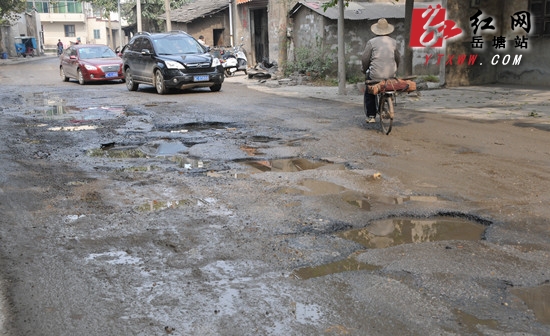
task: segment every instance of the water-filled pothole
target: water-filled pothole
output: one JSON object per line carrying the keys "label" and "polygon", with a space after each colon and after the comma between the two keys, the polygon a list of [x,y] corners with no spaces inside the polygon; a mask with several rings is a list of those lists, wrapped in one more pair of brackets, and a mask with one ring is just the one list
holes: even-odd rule
{"label": "water-filled pothole", "polygon": [[74,123],[78,123],[93,120],[98,120],[113,119],[125,114],[125,108],[121,106],[94,106],[86,108],[81,108],[74,106],[67,106],[63,103],[53,102],[54,103],[49,103],[44,106],[36,108],[34,112],[47,119],[67,119]]}
{"label": "water-filled pothole", "polygon": [[197,131],[220,130],[229,130],[234,128],[232,123],[220,122],[195,122],[191,123],[178,124],[162,125],[156,125],[154,131],[169,132],[176,132],[183,133]]}
{"label": "water-filled pothole", "polygon": [[118,159],[127,158],[146,158],[149,156],[137,147],[133,146],[134,147],[118,147],[106,149],[100,148],[88,150],[87,154],[92,157],[102,157]]}
{"label": "water-filled pothole", "polygon": [[528,288],[515,288],[511,289],[512,294],[516,295],[523,301],[524,301],[528,308],[533,311],[537,320],[541,323],[548,324],[550,325],[550,283],[545,284],[540,286]]}
{"label": "water-filled pothole", "polygon": [[477,222],[458,217],[449,217],[439,216],[431,218],[392,218],[374,221],[364,228],[351,230],[338,233],[337,235],[342,238],[354,241],[368,248],[385,248],[402,244],[452,240],[481,240],[485,231],[486,226]]}
{"label": "water-filled pothole", "polygon": [[258,161],[244,161],[243,163],[251,168],[252,172],[296,172],[321,168],[325,169],[344,170],[346,165],[342,164],[337,164],[325,161],[313,161],[301,158],[294,158],[292,159],[281,159]]}
{"label": "water-filled pothole", "polygon": [[141,146],[141,150],[146,153],[153,156],[172,156],[181,153],[187,152],[188,148],[182,142],[175,140],[170,141],[168,140],[161,140],[157,141],[153,141]]}

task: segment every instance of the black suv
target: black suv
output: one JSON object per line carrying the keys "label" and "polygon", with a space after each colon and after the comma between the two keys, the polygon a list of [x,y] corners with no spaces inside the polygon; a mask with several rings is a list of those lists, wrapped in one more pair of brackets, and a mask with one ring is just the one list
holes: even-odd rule
{"label": "black suv", "polygon": [[133,37],[125,48],[122,57],[124,63],[123,68],[128,90],[137,91],[139,84],[146,84],[153,85],[159,94],[167,93],[170,88],[185,89],[200,87],[209,87],[212,92],[220,91],[224,78],[224,70],[219,59],[211,55],[208,48],[203,46],[191,36],[184,32],[179,31],[164,33],[139,33]]}

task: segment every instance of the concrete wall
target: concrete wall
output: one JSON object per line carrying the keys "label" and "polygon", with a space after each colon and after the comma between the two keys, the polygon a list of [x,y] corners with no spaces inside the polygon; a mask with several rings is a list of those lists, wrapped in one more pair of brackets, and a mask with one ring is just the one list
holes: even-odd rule
{"label": "concrete wall", "polygon": [[503,65],[502,62],[497,66],[497,82],[510,84],[533,85],[550,86],[550,38],[546,37],[529,37],[528,44],[528,50],[521,50],[513,48],[514,39],[517,35],[521,35],[522,30],[511,31],[511,15],[519,11],[524,11],[528,9],[528,0],[505,0],[503,8],[503,20],[502,24],[506,29],[507,44],[510,46],[504,54],[508,54],[512,56],[512,60],[516,55],[522,55],[522,57],[520,65]]}
{"label": "concrete wall", "polygon": [[[511,31],[511,17],[515,12],[528,10],[528,0],[489,0],[481,1],[480,7],[471,7],[469,1],[459,0],[447,0],[447,7],[450,17],[463,29],[464,33],[460,39],[447,42],[446,55],[475,54],[479,56],[474,66],[462,65],[447,65],[445,75],[447,86],[458,86],[479,85],[497,83],[550,86],[550,39],[541,37],[528,37],[529,50],[514,48],[514,37],[525,35],[521,29]],[[496,29],[482,34],[480,29],[476,35],[483,35],[484,49],[472,48],[472,38],[473,34],[470,17],[476,13],[479,8],[485,15],[493,18],[493,24]],[[493,36],[506,37],[506,49],[495,49],[492,45]],[[513,60],[517,57],[521,57],[521,63],[513,66]],[[507,64],[502,64],[508,54],[511,61]]]}
{"label": "concrete wall", "polygon": [[[319,42],[321,47],[332,61],[331,75],[337,74],[337,52],[338,48],[337,29],[337,20],[331,20],[307,8],[303,7],[291,17],[293,33],[289,46],[289,60],[292,60],[298,48],[317,48]],[[345,20],[345,35],[346,73],[348,78],[361,74],[361,58],[367,41],[375,36],[369,28],[378,20]],[[425,50],[413,53],[413,70],[415,75],[438,75],[440,70],[433,59],[425,66]],[[405,40],[406,32],[404,26],[404,19],[388,19],[389,23],[395,26],[395,30],[390,36],[397,40],[399,50],[402,56],[404,55]],[[398,70],[398,75],[402,75],[402,66]],[[440,53],[440,50],[431,50],[428,52]]]}
{"label": "concrete wall", "polygon": [[[180,30],[184,31],[198,39],[200,35],[204,35],[206,44],[212,47],[217,46],[230,46],[229,14],[228,9],[219,12],[210,16],[194,20],[194,21],[187,23],[172,22],[172,30]],[[214,30],[219,30],[217,29],[224,30],[217,40],[216,42],[214,39]]]}

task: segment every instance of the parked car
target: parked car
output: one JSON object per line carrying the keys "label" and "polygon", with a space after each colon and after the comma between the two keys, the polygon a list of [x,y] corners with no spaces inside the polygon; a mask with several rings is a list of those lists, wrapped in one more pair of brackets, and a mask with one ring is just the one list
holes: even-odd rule
{"label": "parked car", "polygon": [[132,38],[122,54],[124,72],[126,80],[126,85],[129,91],[136,91],[141,83],[154,86],[158,94],[165,94],[171,89],[188,89],[200,87],[209,87],[212,92],[220,91],[224,78],[224,69],[219,59],[209,53],[210,48],[202,46],[195,38],[182,31],[163,33],[139,33]]}
{"label": "parked car", "polygon": [[77,79],[80,84],[86,84],[86,82],[115,80],[124,81],[124,74],[122,66],[123,62],[109,46],[97,44],[76,44],[70,46],[64,50],[60,57],[59,73],[63,81],[68,81],[72,78]]}

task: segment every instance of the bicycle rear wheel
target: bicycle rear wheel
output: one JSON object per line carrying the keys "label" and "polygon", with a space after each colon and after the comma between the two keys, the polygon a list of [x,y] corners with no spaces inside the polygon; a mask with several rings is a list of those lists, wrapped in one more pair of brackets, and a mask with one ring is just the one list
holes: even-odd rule
{"label": "bicycle rear wheel", "polygon": [[387,135],[391,132],[393,121],[394,111],[393,98],[390,96],[383,95],[380,97],[378,113],[379,115],[379,120],[382,132]]}

